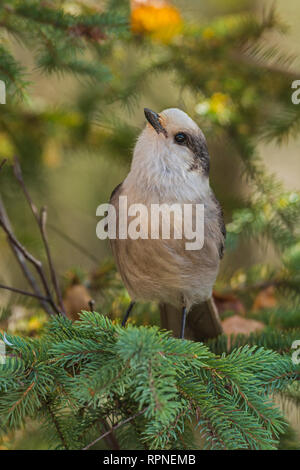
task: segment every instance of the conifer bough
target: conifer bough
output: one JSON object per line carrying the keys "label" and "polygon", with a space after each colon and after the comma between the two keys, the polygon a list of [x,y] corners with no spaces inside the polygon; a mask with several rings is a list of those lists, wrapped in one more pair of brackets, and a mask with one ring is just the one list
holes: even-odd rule
{"label": "conifer bough", "polygon": [[[260,347],[243,346],[226,355],[216,356],[205,344],[172,338],[168,332],[159,331],[157,327],[129,327],[125,329],[96,312],[83,312],[79,321],[74,323],[62,316],[52,317],[41,338],[35,339],[7,335],[0,338],[8,344],[6,363],[0,366],[0,412],[1,432],[20,428],[31,418],[42,423],[46,431],[50,447],[66,449],[94,448],[94,444],[100,445],[104,437],[114,432],[120,447],[124,449],[195,449],[204,447],[214,449],[275,449],[280,434],[284,432],[286,425],[281,413],[270,400],[270,394],[284,389],[300,376],[290,358]],[[204,444],[198,444],[197,432],[203,439]]]}

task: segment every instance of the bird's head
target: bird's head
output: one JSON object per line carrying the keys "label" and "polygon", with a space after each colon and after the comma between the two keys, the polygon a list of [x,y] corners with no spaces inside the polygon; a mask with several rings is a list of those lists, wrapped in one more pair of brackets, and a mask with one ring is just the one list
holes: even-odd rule
{"label": "bird's head", "polygon": [[182,184],[190,182],[196,178],[208,183],[209,167],[209,154],[207,149],[206,140],[203,133],[195,122],[184,112],[176,108],[166,109],[159,114],[145,107],[144,111],[147,122],[146,126],[139,137],[134,152],[132,166],[132,170],[147,176],[150,183],[162,185]]}

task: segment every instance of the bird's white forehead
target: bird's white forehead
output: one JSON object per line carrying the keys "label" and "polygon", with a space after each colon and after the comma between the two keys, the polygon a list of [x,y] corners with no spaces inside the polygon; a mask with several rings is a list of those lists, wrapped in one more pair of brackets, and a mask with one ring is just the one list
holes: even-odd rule
{"label": "bird's white forehead", "polygon": [[177,108],[170,108],[164,110],[159,114],[161,117],[162,125],[166,127],[167,129],[170,128],[179,130],[182,129],[199,131],[199,127],[185,112]]}

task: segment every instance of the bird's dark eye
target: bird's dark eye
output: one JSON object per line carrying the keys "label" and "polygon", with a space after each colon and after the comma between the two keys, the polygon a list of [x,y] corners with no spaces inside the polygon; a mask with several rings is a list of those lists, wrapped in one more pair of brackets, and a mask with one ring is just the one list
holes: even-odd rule
{"label": "bird's dark eye", "polygon": [[176,143],[180,144],[184,144],[187,140],[187,138],[186,134],[182,133],[177,133],[174,138]]}

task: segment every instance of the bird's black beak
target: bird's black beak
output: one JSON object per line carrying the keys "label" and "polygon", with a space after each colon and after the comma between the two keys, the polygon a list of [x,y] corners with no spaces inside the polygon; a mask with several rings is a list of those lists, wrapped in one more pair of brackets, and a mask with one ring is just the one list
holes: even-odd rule
{"label": "bird's black beak", "polygon": [[147,120],[157,133],[163,133],[165,137],[168,137],[167,131],[166,130],[162,125],[160,121],[160,115],[155,112],[147,108],[144,108],[144,113]]}

